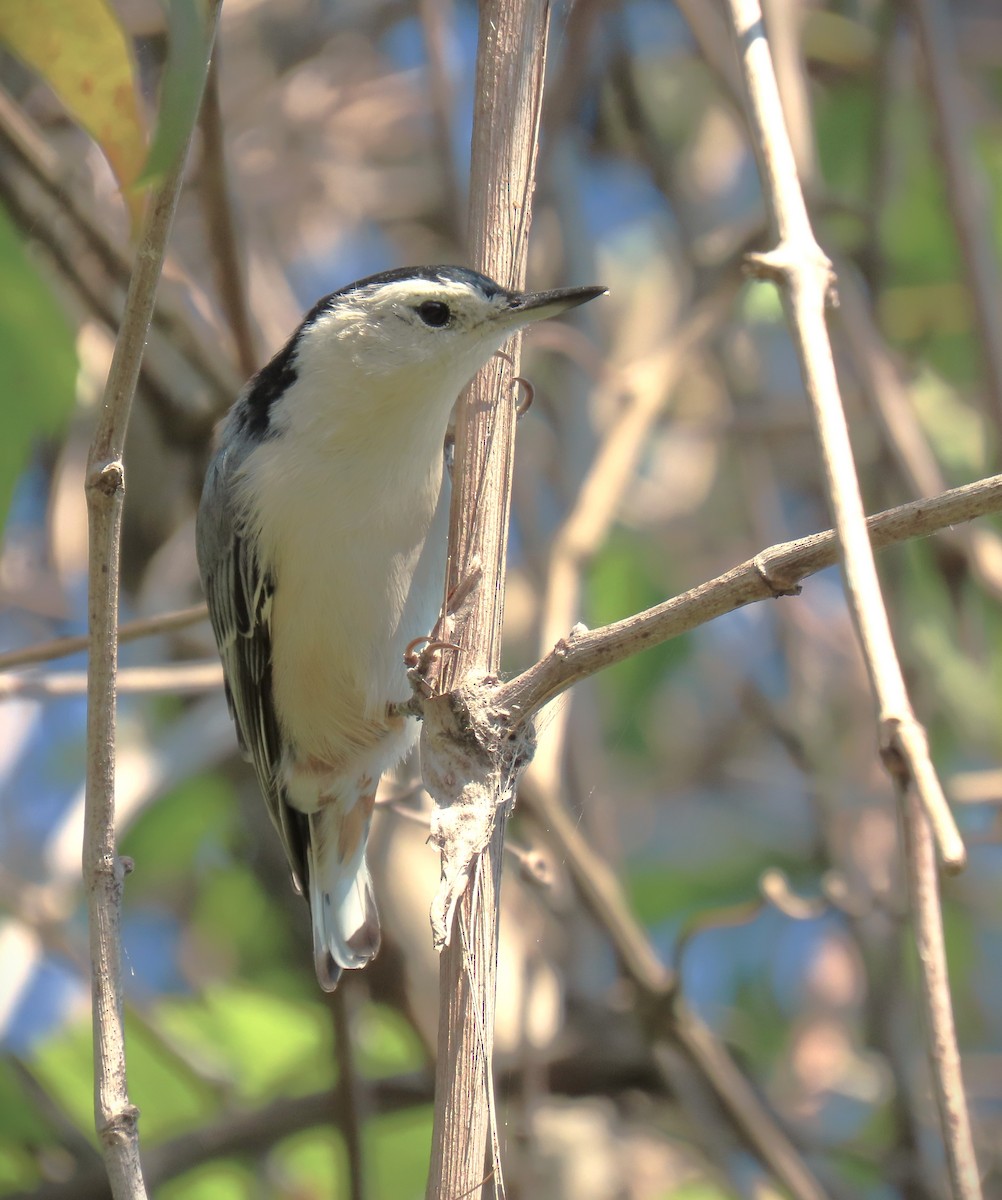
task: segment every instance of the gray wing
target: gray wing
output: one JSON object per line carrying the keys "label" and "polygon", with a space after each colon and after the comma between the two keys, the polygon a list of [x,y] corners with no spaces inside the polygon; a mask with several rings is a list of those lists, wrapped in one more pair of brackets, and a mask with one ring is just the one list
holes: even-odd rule
{"label": "gray wing", "polygon": [[199,566],[212,625],[224,670],[227,700],[243,751],[252,763],[273,822],[283,843],[298,889],[306,882],[306,820],[286,804],[278,781],[284,746],[273,702],[270,621],[275,582],[269,573],[262,570],[250,539],[246,538],[234,509],[232,477],[239,463],[231,450],[218,453],[209,468],[198,513],[196,538]]}

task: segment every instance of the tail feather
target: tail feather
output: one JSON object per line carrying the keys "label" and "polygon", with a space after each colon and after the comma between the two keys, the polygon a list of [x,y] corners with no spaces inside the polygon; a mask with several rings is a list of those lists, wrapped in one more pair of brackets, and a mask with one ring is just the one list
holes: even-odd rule
{"label": "tail feather", "polygon": [[309,817],[310,841],[308,853],[309,879],[309,899],[312,921],[315,967],[319,983],[325,991],[334,991],[343,969],[357,969],[366,965],[377,953],[380,943],[380,931],[372,884],[365,857],[368,824],[347,856],[342,859],[344,815],[334,805]]}

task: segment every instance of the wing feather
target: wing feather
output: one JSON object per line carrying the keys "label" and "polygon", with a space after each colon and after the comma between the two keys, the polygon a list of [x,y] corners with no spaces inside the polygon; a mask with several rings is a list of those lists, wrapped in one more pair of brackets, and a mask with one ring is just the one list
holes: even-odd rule
{"label": "wing feather", "polygon": [[234,465],[222,454],[210,466],[199,512],[197,536],[200,568],[212,624],[224,670],[227,700],[242,750],[253,765],[272,820],[282,840],[297,886],[301,891],[306,881],[308,827],[305,818],[286,803],[280,781],[284,744],[273,701],[272,678],[271,612],[275,583],[269,572],[262,570],[251,541],[245,536],[233,511],[231,480]]}

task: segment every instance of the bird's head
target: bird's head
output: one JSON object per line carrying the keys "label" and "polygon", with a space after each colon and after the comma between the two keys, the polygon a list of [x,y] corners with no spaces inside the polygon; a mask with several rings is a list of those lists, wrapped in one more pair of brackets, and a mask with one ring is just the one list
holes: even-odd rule
{"label": "bird's head", "polygon": [[602,294],[606,288],[592,286],[537,293],[510,292],[480,273],[465,268],[447,266],[401,269],[359,281],[321,301],[304,323],[297,358],[301,372],[329,373],[349,366],[373,387],[381,380],[409,381],[417,390],[426,379],[453,397],[513,333],[527,325],[559,314]]}

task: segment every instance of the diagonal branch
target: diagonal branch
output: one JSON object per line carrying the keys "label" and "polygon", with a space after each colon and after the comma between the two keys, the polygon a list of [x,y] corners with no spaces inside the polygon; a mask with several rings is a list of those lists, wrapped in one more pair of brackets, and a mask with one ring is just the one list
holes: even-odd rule
{"label": "diagonal branch", "polygon": [[[59,219],[45,216],[36,209],[24,216],[28,236],[44,241],[68,279],[84,296],[102,320],[114,328],[119,322],[113,318],[113,305],[105,292],[91,286],[91,275],[81,265],[80,245],[95,260],[104,276],[125,288],[131,275],[128,252],[109,235],[78,191],[64,183],[59,157],[25,114],[0,90],[0,143],[55,207]],[[169,293],[158,297],[152,319],[153,325],[188,362],[210,388],[220,410],[229,403],[242,381],[215,346],[210,347],[178,300]],[[66,222],[76,237],[70,242],[59,225]],[[8,203],[13,199],[7,179],[4,194]]]}
{"label": "diagonal branch", "polygon": [[[925,900],[912,911],[920,948],[940,943],[943,937],[933,856],[920,853],[930,825],[945,866],[962,867],[966,854],[931,761],[925,731],[915,718],[895,651],[870,545],[845,415],[839,394],[825,318],[825,306],[835,284],[831,265],[814,238],[798,177],[758,0],[727,0],[748,95],[748,110],[767,203],[778,241],[774,249],[754,259],[757,271],[780,284],[818,436],[841,554],[848,599],[878,706],[881,755],[902,800],[901,815],[908,829],[906,860],[913,892]],[[981,1192],[960,1071],[944,956],[923,954],[925,1012],[928,1026],[928,1052],[955,1196],[974,1200]],[[922,811],[910,801],[917,796]],[[922,828],[911,827],[916,817]]]}
{"label": "diagonal branch", "polygon": [[[88,635],[69,635],[34,644],[18,649],[0,653],[0,672],[73,655],[88,649],[90,639]],[[121,625],[118,630],[119,644],[185,628],[207,619],[207,606],[203,602],[190,607],[145,618],[139,618]]]}
{"label": "diagonal branch", "polygon": [[[824,1200],[824,1191],[780,1125],[759,1098],[722,1043],[684,1003],[678,992],[676,975],[662,963],[642,926],[632,913],[620,883],[606,861],[590,847],[569,812],[527,778],[520,789],[520,802],[537,818],[544,838],[554,847],[573,880],[589,913],[610,939],[625,973],[639,993],[638,1011],[648,1033],[661,1074],[672,1086],[671,1051],[678,1052],[694,1071],[694,1081],[711,1094],[733,1128],[797,1200]],[[683,1101],[686,1089],[677,1089]]]}
{"label": "diagonal branch", "polygon": [[[578,681],[646,649],[691,631],[715,618],[756,601],[798,594],[800,581],[840,561],[836,532],[830,530],[773,546],[724,573],[654,607],[593,631],[579,625],[541,660],[499,687],[495,699],[499,707],[527,718]],[[936,498],[919,500],[884,511],[869,518],[867,524],[873,548],[880,549],[941,530],[988,513],[1002,511],[1002,474],[945,492]]]}
{"label": "diagonal branch", "polygon": [[755,272],[780,284],[818,434],[843,562],[848,597],[879,709],[881,752],[888,766],[899,756],[906,764],[938,838],[941,856],[948,867],[961,868],[966,854],[934,772],[929,767],[925,736],[913,713],[896,653],[869,543],[852,450],[834,368],[824,311],[835,285],[831,264],[815,239],[804,202],[757,0],[729,0],[749,95],[749,110],[768,203],[778,238],[775,248],[751,260]]}
{"label": "diagonal branch", "polygon": [[972,140],[963,92],[964,84],[949,5],[940,0],[911,0],[919,35],[938,131],[939,148],[945,163],[944,182],[968,280],[987,380],[991,410],[996,426],[996,449],[1002,426],[1002,272],[977,157],[971,152]]}

